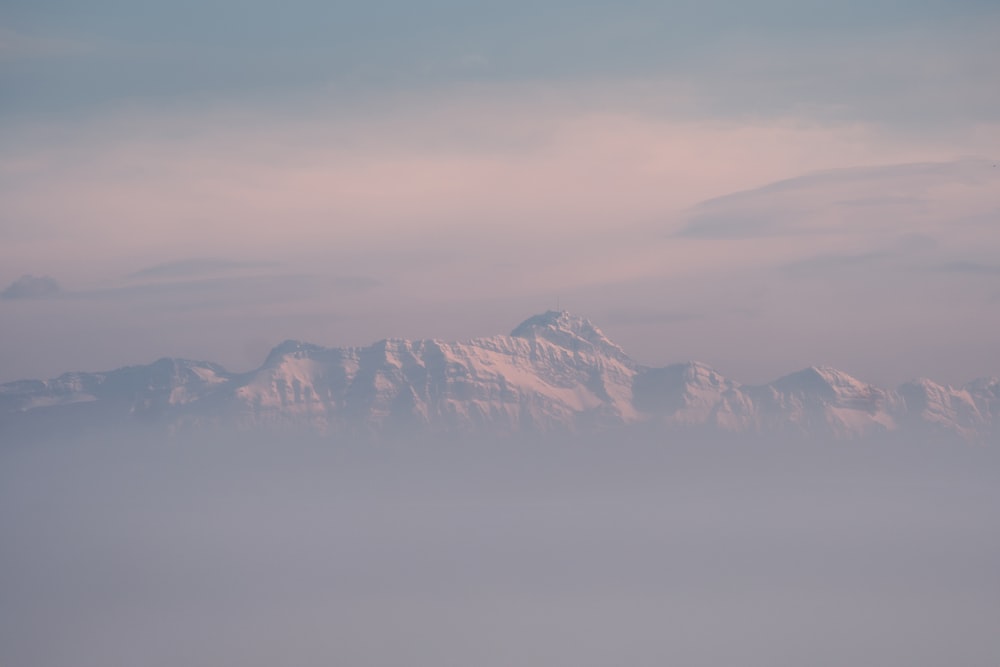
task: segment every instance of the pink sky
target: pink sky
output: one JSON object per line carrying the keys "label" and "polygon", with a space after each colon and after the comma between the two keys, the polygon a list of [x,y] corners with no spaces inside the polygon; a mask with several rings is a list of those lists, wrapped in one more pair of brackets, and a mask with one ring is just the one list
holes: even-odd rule
{"label": "pink sky", "polygon": [[[813,363],[830,363],[867,380],[891,385],[922,374],[952,384],[1000,372],[993,332],[1000,329],[1000,121],[988,115],[992,93],[982,85],[980,59],[996,51],[982,27],[954,24],[938,44],[918,29],[855,37],[850,54],[823,40],[794,57],[762,43],[729,43],[739,58],[704,57],[700,78],[675,73],[590,76],[563,80],[475,80],[436,86],[388,88],[348,101],[335,81],[248,103],[238,96],[188,97],[160,105],[138,99],[77,113],[27,115],[0,125],[0,181],[5,205],[0,227],[0,289],[27,275],[52,277],[62,293],[47,299],[1,299],[0,381],[148,362],[163,355],[211,359],[236,370],[254,367],[272,345],[289,336],[327,345],[359,345],[387,336],[457,339],[507,332],[522,319],[559,304],[592,320],[640,361],[657,365],[696,358],[743,382],[763,382]],[[797,81],[811,73],[843,91],[840,105],[815,91],[776,110],[753,111],[759,99],[786,99]],[[888,76],[896,87],[864,94],[840,57],[876,82]],[[40,58],[38,50],[7,51],[7,58]],[[899,122],[882,115],[897,104]],[[731,108],[713,106],[724,92]],[[23,33],[4,43],[29,44]]]}

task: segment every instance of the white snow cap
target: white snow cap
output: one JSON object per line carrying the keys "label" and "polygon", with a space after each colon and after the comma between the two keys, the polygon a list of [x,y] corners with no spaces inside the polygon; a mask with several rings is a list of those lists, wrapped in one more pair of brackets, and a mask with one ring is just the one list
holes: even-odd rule
{"label": "white snow cap", "polygon": [[516,327],[511,333],[512,337],[546,341],[572,351],[595,352],[625,360],[629,359],[623,349],[609,339],[604,333],[585,318],[573,315],[566,311],[551,310],[529,318]]}

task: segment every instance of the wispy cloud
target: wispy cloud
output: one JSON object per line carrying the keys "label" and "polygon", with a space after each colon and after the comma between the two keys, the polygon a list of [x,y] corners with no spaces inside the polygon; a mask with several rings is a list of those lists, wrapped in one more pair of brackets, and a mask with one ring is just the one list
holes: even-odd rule
{"label": "wispy cloud", "polygon": [[213,258],[191,258],[187,259],[161,263],[135,271],[126,277],[131,278],[179,278],[231,272],[252,269],[272,268],[278,266],[278,262],[256,261],[242,261]]}
{"label": "wispy cloud", "polygon": [[79,302],[99,302],[151,309],[164,308],[187,310],[246,305],[264,305],[300,300],[313,300],[323,295],[344,295],[361,294],[383,285],[381,281],[365,276],[342,275],[294,274],[286,273],[266,275],[221,276],[165,281],[151,281],[88,289],[64,289],[51,277],[26,275],[13,282],[0,293],[0,298],[11,300],[45,299],[53,297]]}
{"label": "wispy cloud", "polygon": [[821,171],[710,199],[693,208],[676,236],[703,239],[745,239],[800,235],[841,234],[848,231],[898,225],[901,217],[919,223],[931,213],[930,195],[960,187],[982,191],[989,200],[997,198],[988,194],[999,178],[990,160],[970,158],[956,161],[855,167]]}
{"label": "wispy cloud", "polygon": [[57,281],[49,276],[34,276],[29,274],[21,276],[0,293],[0,298],[9,299],[37,299],[50,297],[59,294],[61,290]]}
{"label": "wispy cloud", "polygon": [[793,261],[782,265],[779,269],[790,276],[799,277],[827,277],[833,274],[865,268],[879,267],[888,260],[894,257],[893,253],[881,251],[871,251],[871,252],[837,254],[821,254],[806,259]]}
{"label": "wispy cloud", "polygon": [[153,307],[167,303],[174,302],[193,309],[222,305],[245,304],[264,304],[294,299],[311,299],[322,293],[359,293],[381,286],[381,281],[365,276],[326,276],[314,274],[276,274],[272,275],[230,276],[163,282],[150,282],[105,288],[63,293],[68,298],[91,300],[110,300],[143,301]]}
{"label": "wispy cloud", "polygon": [[952,261],[935,267],[933,270],[948,273],[965,274],[983,276],[1000,276],[1000,263],[993,263],[993,264],[967,260]]}

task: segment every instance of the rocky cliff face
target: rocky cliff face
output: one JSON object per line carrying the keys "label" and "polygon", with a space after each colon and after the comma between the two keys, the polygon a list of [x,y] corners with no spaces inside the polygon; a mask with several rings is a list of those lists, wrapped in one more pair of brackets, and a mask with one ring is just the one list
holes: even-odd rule
{"label": "rocky cliff face", "polygon": [[527,319],[510,334],[463,342],[384,340],[363,348],[327,348],[291,340],[274,347],[260,369],[235,375],[212,363],[164,359],[147,366],[128,367],[105,373],[70,373],[49,381],[21,381],[0,385],[0,434],[20,434],[58,424],[79,429],[141,420],[174,429],[212,427],[300,429],[332,435],[376,435],[382,433],[498,433],[572,431],[645,423],[657,428],[713,430],[736,433],[805,435],[839,439],[857,439],[888,432],[941,434],[972,441],[996,441],[1000,409],[1000,381],[984,378],[957,389],[922,380],[908,382],[895,391],[877,388],[831,368],[809,368],[762,386],[741,385],[700,363],[688,363],[656,368],[640,366],[590,322],[563,312],[552,311]]}

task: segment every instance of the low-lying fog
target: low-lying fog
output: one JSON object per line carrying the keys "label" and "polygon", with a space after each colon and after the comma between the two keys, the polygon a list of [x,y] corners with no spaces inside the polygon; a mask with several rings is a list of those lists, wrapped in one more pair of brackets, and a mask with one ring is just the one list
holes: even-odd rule
{"label": "low-lying fog", "polygon": [[4,446],[0,453],[0,664],[14,667],[373,666],[761,666],[996,667],[1000,646],[1000,456],[994,448],[929,444],[815,445],[620,442],[453,443],[367,446],[309,442],[196,442],[88,441]]}

